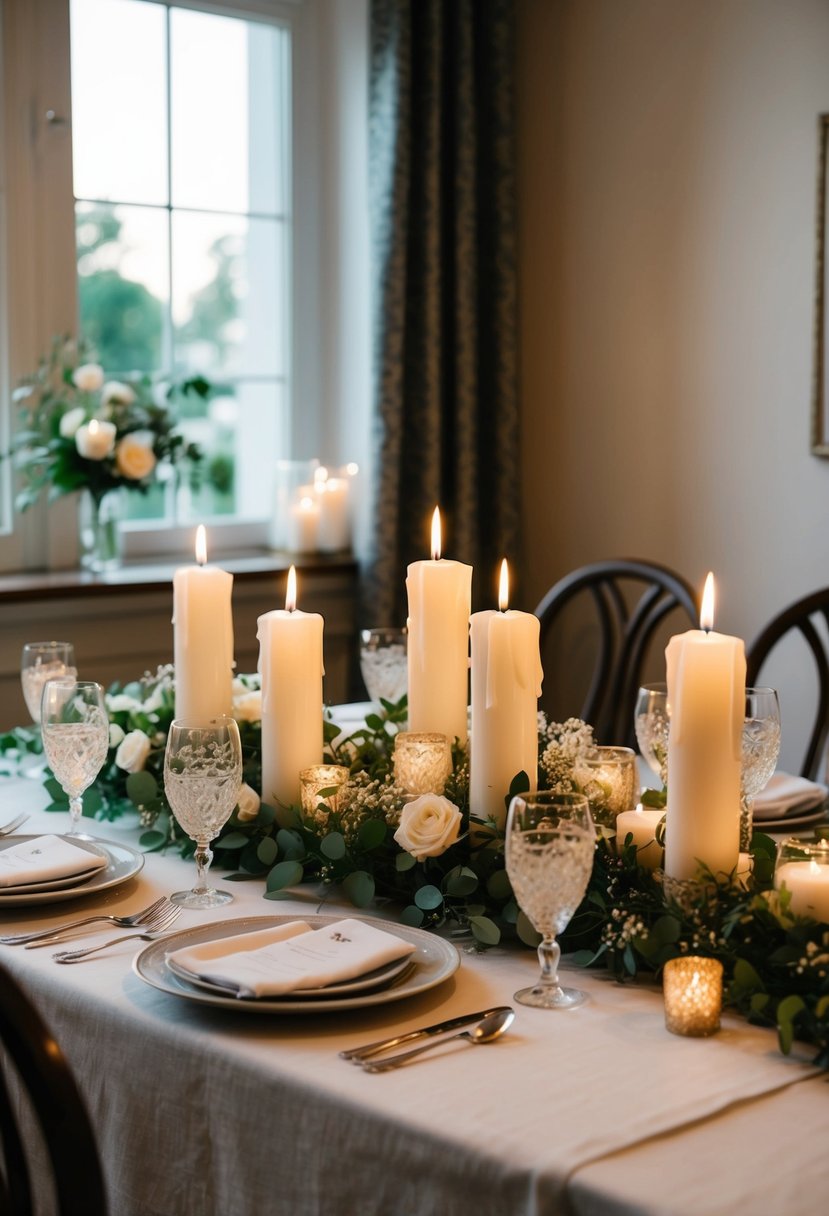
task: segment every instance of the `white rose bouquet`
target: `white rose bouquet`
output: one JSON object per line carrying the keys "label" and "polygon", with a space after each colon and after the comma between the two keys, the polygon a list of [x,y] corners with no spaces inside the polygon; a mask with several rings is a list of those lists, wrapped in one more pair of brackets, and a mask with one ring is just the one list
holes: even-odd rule
{"label": "white rose bouquet", "polygon": [[146,494],[160,465],[186,463],[194,479],[203,454],[176,430],[169,405],[174,396],[208,396],[211,386],[200,376],[167,387],[165,403],[156,401],[152,380],[146,375],[131,376],[128,382],[109,380],[84,343],[64,338],[54,342],[48,357],[42,360],[37,372],[18,387],[13,396],[19,408],[19,426],[11,442],[11,458],[25,481],[14,505],[23,512],[46,491],[50,501],[78,490],[88,490],[98,507],[107,493],[120,487]]}

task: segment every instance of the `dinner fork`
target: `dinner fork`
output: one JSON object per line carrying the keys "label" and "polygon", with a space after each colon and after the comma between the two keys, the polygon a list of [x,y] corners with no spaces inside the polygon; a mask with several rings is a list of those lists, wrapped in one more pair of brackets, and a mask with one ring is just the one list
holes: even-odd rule
{"label": "dinner fork", "polygon": [[0,836],[4,836],[13,832],[30,818],[30,813],[26,812],[22,812],[10,821],[4,824],[0,828]]}
{"label": "dinner fork", "polygon": [[163,936],[181,914],[182,909],[174,905],[166,914],[163,920],[155,925],[154,931],[123,935],[84,949],[58,952],[52,955],[52,959],[60,963],[74,963],[108,947],[127,941],[133,941],[138,940],[151,941]]}
{"label": "dinner fork", "polygon": [[47,929],[20,934],[0,937],[0,944],[11,945],[34,943],[50,944],[67,932],[97,922],[113,923],[119,927],[130,927],[142,925],[150,918],[170,904],[168,897],[162,897],[146,908],[129,915],[100,914],[71,921],[61,925]]}

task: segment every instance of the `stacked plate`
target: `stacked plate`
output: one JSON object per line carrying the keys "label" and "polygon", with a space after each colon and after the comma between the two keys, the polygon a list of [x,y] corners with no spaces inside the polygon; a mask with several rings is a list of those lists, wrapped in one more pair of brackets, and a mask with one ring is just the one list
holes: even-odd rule
{"label": "stacked plate", "polygon": [[757,795],[753,807],[754,827],[762,831],[783,832],[813,826],[825,819],[829,791],[825,785],[777,771],[761,793]]}
{"label": "stacked plate", "polygon": [[[240,996],[222,983],[181,966],[174,956],[184,950],[198,958],[200,947],[212,947],[202,954],[210,957],[213,971],[222,969],[215,964],[249,948],[243,937],[250,935],[251,946],[255,948],[262,934],[297,920],[294,916],[244,918],[206,925],[171,934],[145,948],[134,960],[133,970],[144,982],[162,991],[195,1002],[238,1011],[258,1013],[283,1013],[336,1012],[404,999],[441,984],[452,976],[461,962],[455,946],[423,930],[373,919],[359,922],[385,931],[413,948],[410,953],[361,974],[320,987],[309,987],[275,996]],[[303,916],[303,920],[312,931],[342,922],[342,916]],[[221,942],[230,938],[227,951],[222,951]]]}
{"label": "stacked plate", "polygon": [[107,842],[52,835],[27,835],[17,834],[0,838],[0,908],[56,902],[96,894],[125,882],[139,872],[144,863],[144,856],[128,846]]}

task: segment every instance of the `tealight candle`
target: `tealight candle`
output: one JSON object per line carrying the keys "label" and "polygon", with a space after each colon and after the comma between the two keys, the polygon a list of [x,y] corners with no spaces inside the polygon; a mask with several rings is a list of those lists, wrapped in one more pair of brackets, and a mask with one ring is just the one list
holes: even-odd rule
{"label": "tealight candle", "polygon": [[[322,764],[311,766],[300,771],[301,806],[305,815],[315,815],[321,802],[325,804],[331,812],[336,812],[341,809],[341,793],[349,778],[349,770],[346,766]],[[320,794],[324,791],[330,791],[321,798]]]}
{"label": "tealight candle", "polygon": [[663,974],[663,989],[666,1027],[671,1033],[699,1038],[710,1035],[719,1030],[722,1001],[722,964],[716,959],[692,956],[684,956],[666,961]]}
{"label": "tealight candle", "polygon": [[613,829],[616,825],[617,815],[626,811],[632,811],[636,805],[640,791],[639,777],[635,754],[630,748],[603,745],[596,748],[594,753],[578,757],[574,763],[574,778],[579,788],[588,798],[594,823]]}
{"label": "tealight candle", "polygon": [[395,738],[393,759],[395,783],[408,793],[417,794],[429,793],[442,794],[447,780],[452,771],[451,747],[446,736],[435,733],[398,732]]}
{"label": "tealight candle", "polygon": [[206,531],[203,525],[198,526],[195,545],[196,565],[176,569],[173,580],[174,596],[173,620],[174,630],[175,713],[177,718],[210,719],[231,714],[234,640],[231,599],[234,576],[218,567],[207,565]]}
{"label": "tealight candle", "polygon": [[776,889],[786,888],[791,894],[790,909],[795,915],[809,917],[824,923],[829,923],[829,848],[826,844],[812,845],[808,842],[797,842],[803,857],[785,861],[775,868],[774,884]]}
{"label": "tealight candle", "polygon": [[114,423],[106,420],[92,419],[89,423],[79,427],[75,433],[75,444],[79,455],[85,459],[99,461],[104,459],[112,453],[115,445],[116,427]]}
{"label": "tealight candle", "polygon": [[627,835],[632,835],[632,842],[637,852],[636,863],[648,869],[654,869],[662,864],[663,846],[657,839],[657,831],[659,824],[665,819],[665,809],[650,809],[639,805],[634,809],[621,812],[616,818],[616,831],[617,851],[621,854]]}

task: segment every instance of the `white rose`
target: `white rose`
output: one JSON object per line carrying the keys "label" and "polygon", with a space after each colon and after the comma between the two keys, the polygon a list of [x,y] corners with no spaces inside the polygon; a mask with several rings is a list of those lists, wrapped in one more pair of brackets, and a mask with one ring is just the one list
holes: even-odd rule
{"label": "white rose", "polygon": [[130,773],[143,770],[148,755],[151,749],[151,740],[142,730],[134,730],[127,733],[119,745],[115,758],[115,762],[118,767]]}
{"label": "white rose", "polygon": [[439,856],[458,839],[462,818],[459,809],[445,797],[433,794],[423,794],[409,803],[402,809],[399,826],[393,837],[401,848],[413,855],[417,859]]}
{"label": "white rose", "polygon": [[115,723],[111,723],[109,729],[109,748],[118,747],[124,738],[125,737],[125,733],[121,727]]}
{"label": "white rose", "polygon": [[85,459],[98,461],[106,459],[112,452],[115,444],[116,428],[114,424],[105,420],[94,419],[77,428],[74,438],[77,451]]}
{"label": "white rose", "polygon": [[74,437],[80,425],[84,422],[86,415],[85,410],[81,407],[76,407],[66,412],[60,419],[59,430],[61,437],[69,439]]}
{"label": "white rose", "polygon": [[237,721],[248,721],[253,722],[260,721],[262,716],[262,695],[260,690],[245,690],[244,695],[234,696],[232,714]]}
{"label": "white rose", "polygon": [[73,382],[78,389],[85,392],[94,392],[100,389],[104,382],[104,374],[101,365],[89,363],[77,367],[73,373],[72,378]]}
{"label": "white rose", "polygon": [[104,407],[111,404],[128,406],[136,400],[136,393],[129,385],[116,381],[109,381],[102,387],[101,402]]}
{"label": "white rose", "polygon": [[260,795],[251,787],[247,783],[243,783],[239,792],[237,806],[237,817],[240,822],[244,822],[256,819],[261,803]]}
{"label": "white rose", "polygon": [[156,457],[151,447],[146,441],[139,438],[134,434],[127,434],[117,445],[115,452],[115,459],[118,472],[126,478],[137,481],[142,480],[151,474],[157,462]]}
{"label": "white rose", "polygon": [[141,709],[142,705],[140,701],[126,693],[108,694],[106,698],[107,707],[111,713],[122,712],[130,712]]}

